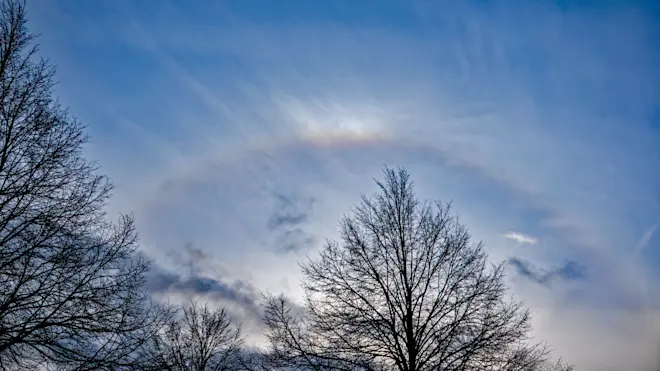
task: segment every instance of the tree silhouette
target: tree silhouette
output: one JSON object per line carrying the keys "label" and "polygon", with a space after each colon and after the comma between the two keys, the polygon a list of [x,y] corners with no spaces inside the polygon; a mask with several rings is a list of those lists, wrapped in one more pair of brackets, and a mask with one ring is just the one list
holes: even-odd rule
{"label": "tree silhouette", "polygon": [[341,223],[341,243],[328,242],[318,258],[303,264],[305,299],[305,306],[296,311],[281,297],[268,296],[265,313],[271,363],[280,368],[327,370],[394,370],[405,371],[440,370],[500,370],[504,371],[567,370],[572,368],[560,362],[551,365],[547,361],[549,353],[545,345],[529,343],[530,316],[521,303],[505,300],[504,265],[489,265],[481,243],[471,243],[469,232],[450,211],[450,204],[421,202],[416,199],[408,173],[404,170],[385,169],[385,183],[377,182],[381,191],[372,198],[363,197],[361,203]]}
{"label": "tree silhouette", "polygon": [[52,96],[54,69],[44,60],[37,60],[33,36],[26,29],[25,8],[22,2],[6,1],[0,4],[0,369],[38,369],[42,367],[82,370],[116,369],[133,365],[138,351],[168,317],[168,310],[151,304],[143,288],[148,262],[135,256],[136,234],[132,218],[124,215],[114,224],[107,221],[103,210],[112,186],[104,176],[97,174],[97,167],[82,157],[82,147],[87,139],[80,123],[68,115]]}
{"label": "tree silhouette", "polygon": [[188,306],[184,308],[182,318],[172,320],[154,339],[152,362],[151,369],[160,370],[181,371],[185,370],[196,371],[209,371],[236,370],[242,367],[242,361],[240,355],[242,340],[240,327],[233,324],[225,309],[214,310],[205,305],[192,301]]}

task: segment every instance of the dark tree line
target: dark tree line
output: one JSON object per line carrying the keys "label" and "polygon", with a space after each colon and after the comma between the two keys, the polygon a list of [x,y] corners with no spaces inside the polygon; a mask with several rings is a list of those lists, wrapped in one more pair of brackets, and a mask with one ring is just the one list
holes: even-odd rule
{"label": "dark tree line", "polygon": [[366,199],[341,224],[341,241],[328,243],[317,258],[302,265],[306,297],[302,309],[291,305],[282,297],[266,295],[263,317],[269,346],[265,351],[247,351],[239,327],[225,310],[194,302],[180,309],[152,302],[144,286],[150,263],[137,255],[137,235],[132,217],[128,214],[111,223],[104,211],[113,186],[81,152],[87,140],[83,126],[53,98],[54,68],[45,60],[37,58],[37,47],[26,26],[24,2],[7,0],[0,7],[0,370],[280,370],[519,371],[570,370],[564,363],[549,364],[547,348],[529,341],[530,316],[520,303],[504,300],[503,265],[489,266],[481,244],[472,243],[468,231],[443,203],[421,203],[416,199],[407,172],[387,169],[378,194]]}

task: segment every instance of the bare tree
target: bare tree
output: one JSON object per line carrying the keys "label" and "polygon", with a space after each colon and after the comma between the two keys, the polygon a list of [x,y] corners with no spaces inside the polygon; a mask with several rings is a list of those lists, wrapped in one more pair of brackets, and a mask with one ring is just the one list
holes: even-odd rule
{"label": "bare tree", "polygon": [[372,198],[363,197],[362,202],[341,224],[341,243],[329,242],[317,258],[302,265],[304,276],[305,306],[296,310],[281,297],[268,296],[265,314],[270,350],[271,363],[283,369],[344,370],[381,370],[418,371],[427,370],[492,371],[571,370],[562,361],[553,366],[547,362],[549,352],[543,344],[529,343],[530,315],[518,302],[506,300],[506,289],[503,281],[504,265],[489,265],[481,243],[471,243],[469,232],[450,211],[450,204],[419,202],[415,197],[408,173],[401,169],[397,171],[385,169],[385,183],[377,182],[381,191]]}
{"label": "bare tree", "polygon": [[205,305],[194,302],[184,308],[182,317],[171,321],[154,339],[154,353],[151,369],[178,371],[182,370],[201,371],[235,370],[241,368],[243,363],[240,355],[242,340],[240,326],[235,326],[225,309],[214,310]]}
{"label": "bare tree", "polygon": [[122,216],[118,223],[107,222],[104,210],[112,186],[104,176],[97,174],[97,167],[82,157],[83,146],[87,139],[81,124],[71,117],[52,97],[54,70],[47,61],[36,59],[37,46],[26,28],[24,3],[10,0],[0,3],[0,369],[35,369],[42,367],[83,370],[114,369],[131,366],[139,349],[167,318],[167,311],[151,304],[143,288],[148,262],[135,257],[136,234],[131,216]]}

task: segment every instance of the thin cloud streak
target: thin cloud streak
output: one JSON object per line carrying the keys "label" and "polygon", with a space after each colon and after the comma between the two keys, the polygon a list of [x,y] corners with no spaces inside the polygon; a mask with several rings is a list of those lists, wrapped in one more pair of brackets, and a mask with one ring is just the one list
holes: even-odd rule
{"label": "thin cloud streak", "polygon": [[503,235],[503,237],[504,237],[522,244],[530,244],[534,245],[538,243],[538,239],[534,237],[526,235],[526,234],[518,232],[509,232]]}
{"label": "thin cloud streak", "polygon": [[639,240],[632,253],[630,259],[633,260],[637,258],[647,246],[653,237],[658,227],[658,224],[655,224],[649,228],[643,235]]}

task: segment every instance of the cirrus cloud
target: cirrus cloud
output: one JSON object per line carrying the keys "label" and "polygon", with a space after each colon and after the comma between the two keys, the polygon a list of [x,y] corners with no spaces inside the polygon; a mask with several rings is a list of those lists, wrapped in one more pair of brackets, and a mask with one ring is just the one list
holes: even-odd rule
{"label": "cirrus cloud", "polygon": [[503,235],[503,237],[504,237],[522,244],[530,244],[534,245],[537,244],[538,240],[537,238],[518,232],[509,232]]}

